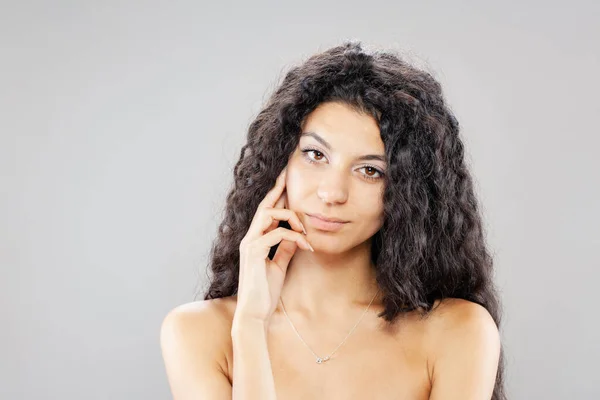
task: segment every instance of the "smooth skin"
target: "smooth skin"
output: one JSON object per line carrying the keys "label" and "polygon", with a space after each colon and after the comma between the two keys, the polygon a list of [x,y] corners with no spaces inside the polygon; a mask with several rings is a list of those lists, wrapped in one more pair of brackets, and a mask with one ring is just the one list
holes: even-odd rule
{"label": "smooth skin", "polygon": [[[499,358],[500,336],[495,323],[485,308],[462,299],[445,299],[426,320],[418,318],[417,311],[403,315],[389,328],[377,315],[383,308],[379,295],[354,333],[329,362],[319,365],[291,328],[278,303],[280,295],[296,328],[317,353],[325,356],[338,345],[361,315],[377,289],[369,259],[370,237],[381,227],[382,181],[365,178],[379,176],[374,170],[386,171],[385,161],[358,159],[363,154],[383,154],[384,149],[375,120],[338,103],[326,103],[319,106],[305,122],[299,145],[272,189],[264,198],[240,247],[240,289],[237,296],[183,304],[170,311],[161,326],[161,347],[171,391],[175,400],[200,399],[377,399],[486,400],[491,398]],[[315,212],[349,220],[344,229],[334,233],[321,231],[312,226],[307,214]],[[269,248],[277,243],[281,243],[273,261],[267,258]],[[280,220],[288,221],[292,229],[276,228]],[[308,132],[317,133],[321,141]]]}

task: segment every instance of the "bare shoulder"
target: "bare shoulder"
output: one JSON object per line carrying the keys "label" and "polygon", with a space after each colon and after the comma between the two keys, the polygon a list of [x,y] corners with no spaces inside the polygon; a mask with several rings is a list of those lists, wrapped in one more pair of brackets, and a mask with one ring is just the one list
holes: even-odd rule
{"label": "bare shoulder", "polygon": [[206,330],[208,334],[217,333],[223,329],[230,329],[235,307],[235,296],[222,298],[197,301],[182,304],[170,310],[163,320],[163,327],[176,326],[180,328],[184,328],[185,333],[191,331],[195,333],[195,329]]}
{"label": "bare shoulder", "polygon": [[472,327],[475,326],[497,329],[494,321],[488,310],[484,307],[474,302],[458,298],[446,298],[442,300],[436,300],[431,317],[433,325],[437,328],[448,329],[453,327],[458,328],[466,324]]}
{"label": "bare shoulder", "polygon": [[455,346],[457,341],[469,343],[470,340],[483,340],[488,342],[488,344],[493,344],[499,340],[499,333],[498,328],[493,318],[487,309],[479,304],[467,300],[456,298],[448,298],[441,300],[436,300],[434,307],[428,319],[428,332],[429,336],[432,340],[432,348],[436,353],[443,352],[446,347],[451,344]]}
{"label": "bare shoulder", "polygon": [[177,340],[189,347],[204,346],[209,342],[211,348],[225,344],[230,338],[231,325],[235,308],[235,302],[234,297],[227,297],[223,298],[197,301],[182,304],[170,310],[163,320],[161,327],[161,342],[168,345],[170,341]]}
{"label": "bare shoulder", "polygon": [[458,298],[447,298],[436,300],[431,311],[423,318],[417,318],[422,326],[422,332],[428,360],[430,362],[449,345],[449,341],[455,340],[468,339],[465,335],[472,334],[478,330],[488,330],[488,335],[497,332],[495,323],[489,312],[482,306],[476,303],[466,300]]}
{"label": "bare shoulder", "polygon": [[179,399],[194,398],[192,394],[207,393],[214,393],[216,399],[231,392],[231,384],[228,379],[227,368],[226,349],[230,340],[231,323],[235,304],[231,298],[216,299],[190,302],[178,306],[169,311],[162,321],[160,332],[160,341],[163,358],[168,378],[174,398]]}
{"label": "bare shoulder", "polygon": [[454,298],[448,298],[437,302],[428,321],[428,332],[431,339],[429,351],[430,361],[430,373],[432,384],[431,400],[441,398],[447,399],[478,398],[490,398],[494,386],[498,364],[501,344],[499,330],[492,316],[485,307],[467,300]]}

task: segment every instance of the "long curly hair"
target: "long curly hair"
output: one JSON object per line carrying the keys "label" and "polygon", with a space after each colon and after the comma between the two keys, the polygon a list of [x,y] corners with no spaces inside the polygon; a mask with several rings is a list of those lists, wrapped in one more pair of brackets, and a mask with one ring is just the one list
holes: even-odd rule
{"label": "long curly hair", "polygon": [[[259,203],[273,186],[277,177],[298,145],[300,130],[305,117],[321,103],[329,101],[342,102],[355,110],[372,116],[378,123],[388,162],[383,199],[384,205],[384,223],[372,240],[371,254],[376,270],[376,279],[382,292],[384,309],[378,316],[391,323],[401,313],[417,310],[431,312],[435,300],[452,297],[469,300],[485,307],[500,328],[501,308],[499,296],[493,282],[493,259],[486,247],[483,225],[471,175],[464,158],[464,146],[459,134],[459,124],[444,100],[441,86],[431,74],[411,65],[394,51],[364,50],[361,42],[351,40],[311,56],[300,65],[292,67],[248,128],[247,141],[234,168],[234,184],[227,195],[224,217],[210,251],[210,268],[209,285],[204,295],[205,300],[230,296],[237,294],[239,267],[239,246],[249,227]],[[505,400],[503,377],[504,352],[502,348],[492,400]],[[268,256],[272,258],[278,246],[274,246]],[[286,220],[278,224],[290,228]]]}

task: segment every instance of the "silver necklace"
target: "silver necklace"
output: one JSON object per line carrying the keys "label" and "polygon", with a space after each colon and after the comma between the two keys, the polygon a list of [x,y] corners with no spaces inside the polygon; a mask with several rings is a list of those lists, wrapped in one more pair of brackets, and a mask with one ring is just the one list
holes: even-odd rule
{"label": "silver necklace", "polygon": [[379,289],[357,322],[344,339],[328,356],[322,357],[318,356],[303,339],[292,322],[287,313],[281,297],[280,298],[281,305],[286,318],[289,322],[295,332],[300,339],[308,349],[312,352],[316,359],[316,363],[320,364],[324,363],[329,360],[338,349],[342,346],[358,325],[361,321],[369,309],[369,308],[376,297],[380,290]]}

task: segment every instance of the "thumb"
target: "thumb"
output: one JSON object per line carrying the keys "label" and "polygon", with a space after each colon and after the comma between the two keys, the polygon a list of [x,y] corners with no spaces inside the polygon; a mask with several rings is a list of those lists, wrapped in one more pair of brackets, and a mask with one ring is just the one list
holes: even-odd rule
{"label": "thumb", "polygon": [[298,246],[296,242],[286,240],[282,240],[279,244],[276,253],[272,260],[285,274],[287,272],[287,268]]}

